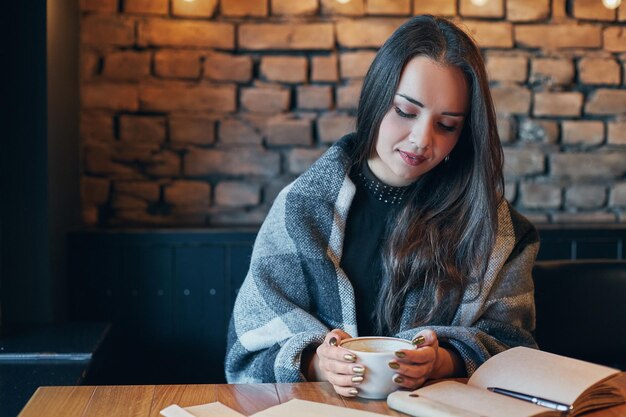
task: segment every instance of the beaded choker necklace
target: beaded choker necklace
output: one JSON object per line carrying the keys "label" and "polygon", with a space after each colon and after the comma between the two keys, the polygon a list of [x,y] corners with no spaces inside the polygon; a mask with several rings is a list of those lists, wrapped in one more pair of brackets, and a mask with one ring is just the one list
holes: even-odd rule
{"label": "beaded choker necklace", "polygon": [[375,200],[391,205],[400,204],[406,192],[411,186],[396,187],[385,184],[374,175],[369,168],[367,162],[365,162],[356,168],[356,179],[367,191]]}

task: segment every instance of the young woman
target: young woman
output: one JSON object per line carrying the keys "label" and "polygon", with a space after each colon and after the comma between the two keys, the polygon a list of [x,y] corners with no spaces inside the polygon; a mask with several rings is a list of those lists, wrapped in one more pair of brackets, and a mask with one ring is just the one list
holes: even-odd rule
{"label": "young woman", "polygon": [[399,351],[389,366],[398,371],[394,379],[399,387],[416,388],[430,378],[469,375],[490,356],[517,344],[534,347],[534,303],[531,270],[539,246],[535,228],[503,200],[502,151],[484,65],[478,48],[465,33],[446,20],[430,16],[416,16],[396,30],[379,51],[366,76],[359,102],[356,132],[339,140],[312,167],[281,192],[257,235],[249,271],[237,297],[229,331],[225,372],[229,382],[290,382],[308,380],[329,380],[340,395],[351,396],[358,394],[358,384],[367,378],[367,370],[353,364],[355,357],[336,345],[342,338],[384,334],[414,341],[418,349]]}

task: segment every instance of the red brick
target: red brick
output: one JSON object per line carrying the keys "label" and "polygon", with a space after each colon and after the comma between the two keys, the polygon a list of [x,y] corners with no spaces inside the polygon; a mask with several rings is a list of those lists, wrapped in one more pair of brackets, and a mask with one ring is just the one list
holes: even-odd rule
{"label": "red brick", "polygon": [[532,119],[524,119],[520,122],[519,129],[519,139],[526,142],[539,142],[543,143],[554,144],[558,142],[560,130],[558,122],[552,120]]}
{"label": "red brick", "polygon": [[366,0],[366,8],[367,14],[372,15],[409,15],[411,12],[411,0]]}
{"label": "red brick", "polygon": [[565,19],[569,18],[567,11],[567,6],[568,0],[552,0],[552,16],[553,20],[560,21],[567,20]]}
{"label": "red brick", "polygon": [[422,14],[428,14],[446,16],[457,16],[457,0],[413,0],[413,11],[415,15]]}
{"label": "red brick", "polygon": [[149,175],[159,177],[176,177],[181,175],[181,158],[177,153],[166,150],[154,154],[150,161],[147,164],[145,170]]}
{"label": "red brick", "polygon": [[489,53],[487,61],[487,69],[490,81],[510,81],[523,83],[527,80],[528,74],[527,66],[528,62],[528,58],[523,56],[513,56],[490,54]]}
{"label": "red brick", "polygon": [[612,187],[610,195],[610,200],[609,204],[612,206],[626,206],[626,182],[617,183]]}
{"label": "red brick", "polygon": [[563,24],[518,25],[516,25],[514,31],[516,44],[527,47],[533,47],[549,49],[556,48],[598,48],[602,46],[601,33],[601,27],[596,25],[588,24],[563,23]]}
{"label": "red brick", "polygon": [[313,143],[311,124],[311,120],[304,118],[296,118],[292,116],[279,115],[269,120],[267,126],[267,141],[268,145],[296,145],[309,146]]}
{"label": "red brick", "polygon": [[341,46],[349,48],[366,47],[380,47],[395,30],[403,23],[403,19],[381,18],[369,18],[371,19],[351,20],[343,20],[338,22],[336,26],[337,30],[337,38],[338,42]]}
{"label": "red brick", "polygon": [[143,110],[156,111],[191,111],[195,110],[200,111],[232,112],[236,110],[236,87],[232,85],[224,85],[190,84],[172,81],[155,84],[145,84],[140,87],[140,95],[141,107]]}
{"label": "red brick", "polygon": [[253,146],[249,147],[234,147],[226,150],[218,149],[205,150],[203,149],[190,149],[185,156],[184,172],[185,176],[202,176],[214,174],[233,175],[250,175],[268,177],[275,177],[280,171],[280,155],[274,152],[268,151],[261,147]]}
{"label": "red brick", "polygon": [[530,108],[531,96],[530,91],[523,87],[515,85],[505,85],[491,88],[491,93],[495,104],[496,110],[499,114],[528,114]]}
{"label": "red brick", "polygon": [[182,78],[195,79],[199,78],[201,66],[200,61],[201,56],[199,52],[194,51],[174,50],[162,50],[155,53],[155,74],[160,77],[169,78]]}
{"label": "red brick", "polygon": [[362,16],[365,14],[365,0],[352,0],[348,2],[340,2],[336,0],[321,0],[322,13],[328,15]]}
{"label": "red brick", "polygon": [[604,206],[606,202],[606,198],[607,194],[605,186],[591,185],[586,185],[582,184],[580,185],[574,185],[568,188],[565,195],[566,202],[566,206],[586,209],[599,208]]}
{"label": "red brick", "polygon": [[473,21],[465,20],[461,28],[467,31],[475,40],[480,47],[485,48],[493,47],[496,48],[513,48],[513,28],[511,23],[507,22],[495,22]]}
{"label": "red brick", "polygon": [[572,83],[574,79],[574,66],[571,60],[567,59],[553,58],[533,58],[531,66],[531,82],[545,81],[547,85],[557,84],[558,85],[567,85]]}
{"label": "red brick", "polygon": [[118,0],[80,0],[80,11],[96,12],[107,13],[112,13],[117,12],[118,8]]}
{"label": "red brick", "polygon": [[585,113],[593,115],[609,115],[626,113],[626,90],[601,89],[597,89],[587,97],[587,102],[585,106]]}
{"label": "red brick", "polygon": [[195,0],[191,2],[184,0],[172,0],[172,13],[174,16],[189,17],[202,17],[209,18],[213,16],[218,2],[218,0]]}
{"label": "red brick", "polygon": [[146,116],[122,115],[119,120],[120,128],[120,141],[145,142],[161,143],[165,142],[166,137],[165,118],[161,116]]}
{"label": "red brick", "polygon": [[515,182],[505,182],[505,199],[510,202],[514,202],[517,196],[517,186]]}
{"label": "red brick", "polygon": [[261,75],[270,81],[274,81],[290,83],[303,83],[307,81],[308,63],[306,57],[292,56],[269,56],[262,58],[260,68]]}
{"label": "red brick", "polygon": [[376,55],[376,53],[371,51],[358,51],[354,52],[345,52],[340,55],[340,72],[342,78],[364,78],[370,66]]}
{"label": "red brick", "polygon": [[122,209],[126,209],[147,210],[149,203],[142,199],[133,196],[127,195],[123,195],[113,194],[111,205],[116,211]]}
{"label": "red brick", "polygon": [[330,23],[264,23],[260,24],[252,23],[244,23],[239,26],[239,47],[242,49],[257,50],[329,50],[333,48],[335,43],[333,25]]}
{"label": "red brick", "polygon": [[117,80],[134,81],[144,79],[150,77],[151,56],[150,52],[120,51],[106,55],[104,59],[104,65],[102,75],[107,78]]}
{"label": "red brick", "polygon": [[263,222],[267,216],[269,208],[268,206],[260,206],[253,209],[240,209],[228,208],[212,212],[210,216],[210,226],[229,227],[253,227],[258,228]]}
{"label": "red brick", "polygon": [[333,91],[331,86],[305,85],[297,86],[297,106],[299,109],[310,110],[328,110],[332,107],[333,101]]}
{"label": "red brick", "polygon": [[576,213],[570,212],[557,212],[552,215],[553,223],[565,223],[569,224],[576,223],[582,224],[597,223],[615,223],[616,219],[616,214],[609,212],[580,212]]}
{"label": "red brick", "polygon": [[540,149],[532,148],[512,148],[504,147],[504,173],[507,178],[521,176],[542,174],[545,170],[545,157],[543,153]]}
{"label": "red brick", "polygon": [[243,55],[234,55],[214,52],[207,55],[204,64],[204,77],[218,81],[227,81],[244,82],[251,81],[253,68],[252,57]]}
{"label": "red brick", "polygon": [[147,163],[151,161],[154,155],[159,149],[159,145],[150,143],[140,143],[138,144],[117,144],[108,148],[110,154],[112,159],[118,162],[129,163]]}
{"label": "red brick", "polygon": [[501,142],[506,143],[512,142],[516,136],[514,119],[511,117],[507,117],[503,115],[497,115],[497,128],[499,137]]}
{"label": "red brick", "polygon": [[583,103],[583,95],[578,92],[560,92],[548,93],[536,92],[533,113],[534,116],[580,116]]}
{"label": "red brick", "polygon": [[610,121],[608,124],[608,145],[617,145],[622,146],[626,145],[626,119],[621,121]]}
{"label": "red brick", "polygon": [[83,142],[91,141],[114,142],[113,114],[111,112],[93,111],[82,111],[80,117],[80,137]]}
{"label": "red brick", "polygon": [[287,111],[290,106],[290,92],[288,89],[268,87],[252,87],[250,88],[243,88],[241,94],[241,103],[243,108],[252,112],[269,114],[283,112]]}
{"label": "red brick", "polygon": [[260,195],[261,189],[259,185],[246,182],[234,181],[222,181],[217,184],[215,188],[215,202],[217,206],[232,207],[244,207],[255,206],[260,203]]}
{"label": "red brick", "polygon": [[215,143],[215,119],[203,116],[178,114],[180,115],[170,115],[169,120],[170,141],[176,146],[184,144],[209,145]]}
{"label": "red brick", "polygon": [[100,55],[94,52],[90,51],[83,50],[80,54],[79,60],[80,66],[80,71],[81,81],[87,81],[91,80],[98,75],[100,68]]}
{"label": "red brick", "polygon": [[151,202],[157,202],[160,198],[160,186],[158,182],[148,181],[116,181],[114,184],[114,190],[117,195],[125,195]]}
{"label": "red brick", "polygon": [[288,172],[295,174],[300,174],[306,171],[327,149],[325,148],[311,149],[295,148],[289,151],[287,163],[288,163]]}
{"label": "red brick", "polygon": [[83,225],[88,226],[94,226],[98,225],[100,214],[99,216],[99,211],[97,206],[82,204],[81,218]]}
{"label": "red brick", "polygon": [[142,45],[149,46],[200,47],[224,49],[234,49],[235,45],[235,37],[234,26],[232,23],[180,20],[153,19],[148,19],[139,23],[139,38]]}
{"label": "red brick", "polygon": [[82,224],[86,226],[96,226],[99,221],[99,211],[97,206],[91,205],[82,204],[81,217]]}
{"label": "red brick", "polygon": [[626,172],[626,153],[622,152],[613,152],[611,153],[555,153],[550,156],[551,175],[556,178],[561,177],[576,180],[585,178],[610,179],[622,177]]}
{"label": "red brick", "polygon": [[116,152],[114,148],[104,145],[88,144],[83,149],[83,164],[84,174],[105,175],[112,179],[119,178],[125,178],[130,179],[143,177],[138,171],[139,170],[114,160]]}
{"label": "red brick", "polygon": [[167,15],[169,11],[169,0],[123,0],[124,10],[125,13],[148,14]]}
{"label": "red brick", "polygon": [[296,1],[290,0],[271,0],[271,9],[273,15],[313,15],[317,13],[319,7],[318,0],[300,0]]}
{"label": "red brick", "polygon": [[99,83],[97,84],[83,84],[81,87],[81,104],[84,109],[102,109],[121,110],[136,111],[139,105],[138,92],[137,85],[125,84]]}
{"label": "red brick", "polygon": [[562,141],[564,144],[579,145],[589,145],[587,146],[599,145],[604,142],[604,123],[601,121],[562,121]]}
{"label": "red brick", "polygon": [[206,219],[206,209],[193,207],[189,208],[185,207],[181,209],[173,207],[167,215],[150,213],[145,210],[133,208],[116,210],[116,217],[109,222],[111,226],[116,226],[123,225],[127,226],[148,227],[181,226],[203,226]]}
{"label": "red brick", "polygon": [[220,0],[222,15],[232,17],[264,17],[268,15],[268,2],[265,0]]}
{"label": "red brick", "polygon": [[338,73],[337,56],[334,54],[326,56],[315,56],[311,58],[311,80],[315,82],[334,82],[338,81]]}
{"label": "red brick", "polygon": [[114,15],[88,15],[81,18],[81,33],[80,40],[83,45],[108,46],[106,45],[125,46],[132,46],[135,42],[135,21],[125,17]]}
{"label": "red brick", "polygon": [[263,137],[262,132],[248,120],[244,119],[238,119],[230,118],[220,122],[219,127],[219,139],[221,143],[228,144],[248,144],[261,145]]}
{"label": "red brick", "polygon": [[506,16],[508,21],[528,21],[543,20],[549,18],[550,14],[550,0],[507,0],[506,5]]}
{"label": "red brick", "polygon": [[83,205],[101,205],[105,203],[109,200],[111,181],[108,179],[83,176],[80,181],[81,187],[81,201]]}
{"label": "red brick", "polygon": [[503,0],[492,0],[485,2],[485,4],[480,6],[476,5],[470,0],[460,0],[460,15],[464,17],[496,18],[501,18],[504,14]]}
{"label": "red brick", "polygon": [[591,0],[576,0],[572,2],[573,10],[573,15],[576,19],[589,20],[614,21],[616,17],[616,11],[607,8],[602,5],[601,1]]}
{"label": "red brick", "polygon": [[167,202],[176,206],[197,206],[206,207],[210,205],[211,185],[205,182],[179,180],[173,182],[164,188],[165,198]]}
{"label": "red brick", "polygon": [[616,60],[604,58],[595,58],[587,57],[581,59],[579,62],[579,80],[584,84],[606,84],[619,85],[621,80],[620,66]]}
{"label": "red brick", "polygon": [[521,198],[521,202],[523,206],[530,209],[553,208],[559,208],[562,202],[562,191],[560,186],[552,184],[536,183],[522,183],[520,187]]}
{"label": "red brick", "polygon": [[362,82],[350,82],[352,83],[343,86],[337,87],[336,91],[337,99],[337,108],[346,110],[355,109],[357,108],[361,90],[362,86]]}
{"label": "red brick", "polygon": [[336,114],[326,113],[317,120],[317,129],[319,140],[324,143],[334,143],[343,136],[348,133],[355,131],[356,123],[356,118],[354,117],[342,114]]}
{"label": "red brick", "polygon": [[623,27],[619,27],[615,26],[605,28],[603,32],[603,46],[605,50],[612,52],[626,52],[626,29]]}

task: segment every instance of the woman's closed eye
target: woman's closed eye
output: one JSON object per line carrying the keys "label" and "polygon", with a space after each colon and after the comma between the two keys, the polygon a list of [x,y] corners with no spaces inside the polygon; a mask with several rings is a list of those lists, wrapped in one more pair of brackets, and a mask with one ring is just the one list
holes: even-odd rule
{"label": "woman's closed eye", "polygon": [[418,115],[415,114],[404,112],[400,107],[396,106],[394,106],[395,111],[400,117],[407,118],[414,118]]}
{"label": "woman's closed eye", "polygon": [[447,125],[443,123],[439,123],[439,126],[444,130],[448,132],[454,132],[457,130],[457,126],[453,125]]}

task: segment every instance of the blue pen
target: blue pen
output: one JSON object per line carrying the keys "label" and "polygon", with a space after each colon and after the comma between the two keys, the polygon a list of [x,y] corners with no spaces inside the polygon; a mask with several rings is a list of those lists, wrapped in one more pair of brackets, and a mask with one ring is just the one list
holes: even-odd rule
{"label": "blue pen", "polygon": [[526,401],[531,402],[537,405],[552,409],[558,411],[570,411],[573,407],[569,405],[537,397],[513,391],[505,389],[494,387],[487,387],[489,391]]}

